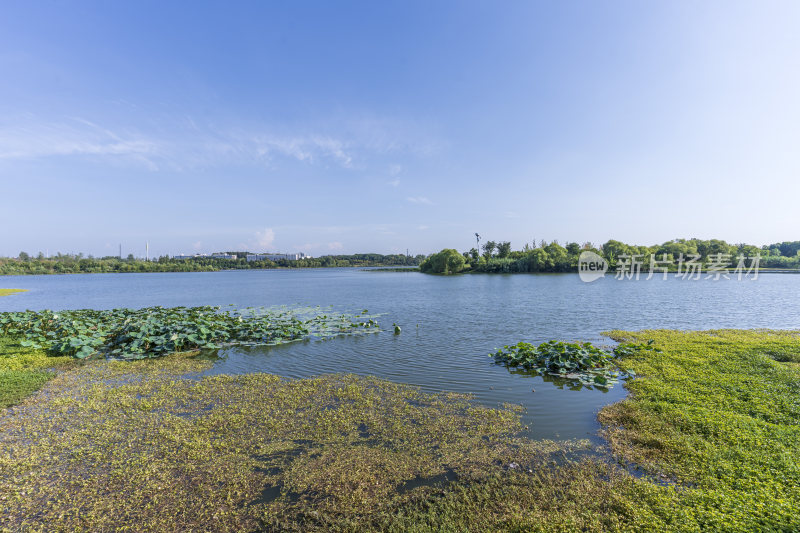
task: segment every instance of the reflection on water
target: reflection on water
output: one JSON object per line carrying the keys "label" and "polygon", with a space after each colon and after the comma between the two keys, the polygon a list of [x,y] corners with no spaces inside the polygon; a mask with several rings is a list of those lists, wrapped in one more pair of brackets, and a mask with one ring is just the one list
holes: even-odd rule
{"label": "reflection on water", "polygon": [[[504,345],[524,341],[536,343],[552,339],[609,343],[600,332],[612,329],[680,328],[689,329],[770,327],[797,329],[800,325],[800,275],[760,274],[758,281],[656,279],[645,281],[603,279],[593,283],[582,283],[576,274],[552,275],[469,275],[446,277],[400,272],[371,273],[355,269],[320,269],[312,270],[235,271],[211,273],[112,274],[6,277],[2,284],[30,291],[0,300],[0,310],[94,308],[194,305],[272,306],[277,305],[333,305],[338,311],[384,313],[379,322],[387,331],[362,337],[300,342],[272,347],[243,347],[223,350],[211,373],[269,372],[292,378],[335,372],[349,372],[413,384],[431,392],[446,390],[473,393],[479,402],[493,407],[504,402],[522,404],[527,410],[523,417],[533,436],[540,438],[591,437],[598,428],[595,416],[599,407],[622,399],[626,393],[620,383],[610,390],[572,390],[570,384],[509,371],[487,355]],[[400,335],[392,334],[392,322],[403,327]]]}

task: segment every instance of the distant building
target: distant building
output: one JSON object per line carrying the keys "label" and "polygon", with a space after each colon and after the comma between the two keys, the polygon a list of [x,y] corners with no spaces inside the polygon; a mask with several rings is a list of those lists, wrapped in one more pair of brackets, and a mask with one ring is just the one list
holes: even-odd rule
{"label": "distant building", "polygon": [[220,259],[237,259],[237,256],[233,254],[217,253],[211,254],[200,254],[186,255],[182,254],[171,257],[176,260],[201,259],[207,258]]}
{"label": "distant building", "polygon": [[246,257],[247,262],[268,260],[273,261],[287,260],[291,261],[303,259],[308,258],[304,253],[282,254],[272,253],[264,253],[262,254],[248,254]]}
{"label": "distant building", "polygon": [[[261,253],[259,254],[247,254],[246,257],[247,262],[268,260],[273,261],[287,260],[292,261],[312,258],[304,253],[289,253],[285,254],[277,253]],[[187,255],[181,254],[173,256],[173,259],[178,260],[201,259],[206,258],[216,259],[235,260],[238,258],[236,254],[218,253],[211,254],[201,254]]]}

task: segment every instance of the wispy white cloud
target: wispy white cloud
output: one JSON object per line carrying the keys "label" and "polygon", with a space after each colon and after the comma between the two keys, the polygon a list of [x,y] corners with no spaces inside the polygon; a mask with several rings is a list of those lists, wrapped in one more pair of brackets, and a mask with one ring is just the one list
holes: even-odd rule
{"label": "wispy white cloud", "polygon": [[[318,135],[281,137],[273,135],[256,134],[249,139],[237,139],[238,149],[244,144],[245,151],[251,150],[258,158],[267,159],[277,156],[284,156],[301,161],[313,162],[323,159],[331,159],[346,167],[350,167],[353,161],[353,156],[349,150],[347,142],[331,137]],[[248,147],[248,141],[252,146]],[[230,147],[236,150],[236,146]]]}
{"label": "wispy white cloud", "polygon": [[[189,116],[152,118],[145,128],[111,126],[81,117],[63,117],[56,119],[46,119],[30,115],[0,119],[0,160],[29,159],[52,157],[114,158],[120,161],[142,164],[152,170],[166,169],[185,170],[234,163],[270,165],[283,158],[307,164],[333,164],[345,168],[354,168],[373,157],[396,152],[421,154],[431,150],[414,145],[408,138],[414,137],[411,133],[395,133],[385,124],[375,121],[352,128],[345,123],[312,127],[289,127],[272,124],[251,123],[244,126],[228,127],[200,123]],[[394,163],[387,172],[394,178],[402,172],[402,166]],[[400,182],[396,179],[391,182],[395,187]]]}
{"label": "wispy white cloud", "polygon": [[262,231],[258,231],[255,233],[256,241],[258,245],[264,248],[271,246],[275,239],[275,235],[274,231],[270,228],[266,228]]}
{"label": "wispy white cloud", "polygon": [[329,250],[340,250],[343,248],[343,244],[341,242],[335,241],[337,242],[328,242],[327,246]]}
{"label": "wispy white cloud", "polygon": [[128,158],[143,163],[152,169],[157,169],[157,160],[163,156],[158,142],[136,133],[124,132],[114,133],[87,120],[73,118],[62,122],[46,123],[31,121],[19,126],[0,125],[0,159],[31,159],[54,156],[84,156]]}
{"label": "wispy white cloud", "polygon": [[389,176],[394,178],[386,182],[389,185],[396,188],[400,185],[401,181],[399,177],[403,170],[403,166],[399,164],[393,164],[389,166],[388,171]]}
{"label": "wispy white cloud", "polygon": [[412,203],[419,204],[424,204],[431,205],[432,201],[428,198],[423,196],[419,196],[415,197],[407,197],[407,201]]}

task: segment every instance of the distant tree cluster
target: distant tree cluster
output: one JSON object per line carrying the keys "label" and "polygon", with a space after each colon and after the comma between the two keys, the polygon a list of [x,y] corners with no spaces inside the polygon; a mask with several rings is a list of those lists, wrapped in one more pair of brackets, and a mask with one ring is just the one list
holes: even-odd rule
{"label": "distant tree cluster", "polygon": [[465,256],[461,254],[455,249],[445,249],[438,253],[433,254],[424,260],[420,265],[420,271],[428,273],[453,274],[463,271],[466,265],[466,261]]}
{"label": "distant tree cluster", "polygon": [[588,241],[582,244],[574,242],[562,246],[556,241],[525,244],[522,250],[513,251],[509,241],[486,241],[480,249],[474,248],[461,254],[463,263],[454,259],[454,249],[446,249],[425,259],[420,265],[420,270],[427,273],[450,274],[465,271],[499,273],[530,272],[577,272],[579,255],[586,250],[593,251],[607,260],[611,269],[616,267],[621,258],[637,256],[643,259],[648,266],[651,255],[663,261],[676,262],[681,258],[699,257],[698,261],[705,265],[721,257],[727,260],[727,267],[736,268],[739,255],[750,258],[760,256],[760,267],[774,269],[800,269],[800,241],[784,242],[759,247],[746,244],[730,244],[722,240],[676,239],[659,245],[649,246],[630,245],[612,239],[597,247]]}
{"label": "distant tree cluster", "polygon": [[150,260],[137,259],[130,255],[124,259],[114,256],[98,258],[81,254],[60,254],[47,258],[41,253],[35,258],[21,251],[17,258],[0,258],[0,275],[47,274],[92,273],[170,272],[204,272],[237,269],[308,268],[340,267],[399,266],[417,266],[425,259],[425,255],[409,256],[401,254],[384,255],[376,253],[344,255],[334,255],[296,260],[280,260],[275,262],[268,260],[247,262],[246,258],[247,252],[230,252],[237,259],[222,259],[204,256],[187,259],[175,259],[165,256]]}

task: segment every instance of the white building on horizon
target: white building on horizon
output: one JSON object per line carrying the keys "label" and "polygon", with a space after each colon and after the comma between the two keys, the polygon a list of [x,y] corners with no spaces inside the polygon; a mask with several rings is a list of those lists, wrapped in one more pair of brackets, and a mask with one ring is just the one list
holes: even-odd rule
{"label": "white building on horizon", "polygon": [[172,255],[172,259],[182,260],[195,259],[209,258],[218,259],[224,259],[233,260],[237,259],[237,256],[233,254],[220,253],[206,254],[201,254],[196,254],[189,255],[181,254],[173,256]]}
{"label": "white building on horizon", "polygon": [[246,257],[247,262],[268,260],[273,261],[287,260],[292,261],[309,258],[312,258],[302,253],[281,254],[279,253],[262,253],[260,254],[248,254]]}
{"label": "white building on horizon", "polygon": [[[303,259],[309,259],[312,257],[301,252],[296,253],[269,253],[247,254],[246,257],[247,262],[268,260],[273,261],[287,260],[292,261]],[[216,259],[237,260],[237,255],[218,252],[210,254],[196,254],[190,255],[180,254],[172,256],[172,259],[181,260],[209,258]]]}

